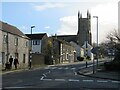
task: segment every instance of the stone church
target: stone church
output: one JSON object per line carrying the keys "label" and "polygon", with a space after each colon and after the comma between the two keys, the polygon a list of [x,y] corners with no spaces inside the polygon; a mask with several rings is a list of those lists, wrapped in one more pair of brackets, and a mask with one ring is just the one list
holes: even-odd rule
{"label": "stone church", "polygon": [[[87,18],[82,18],[82,14],[78,11],[78,30],[77,35],[57,35],[56,37],[59,39],[66,40],[64,41],[71,42],[72,41],[76,43],[81,47],[83,46],[85,42],[86,42],[91,45],[92,45],[92,41],[91,28],[91,16],[88,10],[87,13]],[[53,37],[55,37],[54,35]]]}

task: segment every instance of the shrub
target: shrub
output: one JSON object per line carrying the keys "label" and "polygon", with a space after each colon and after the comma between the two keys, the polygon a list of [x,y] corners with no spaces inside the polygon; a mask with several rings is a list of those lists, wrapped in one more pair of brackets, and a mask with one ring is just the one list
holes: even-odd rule
{"label": "shrub", "polygon": [[82,61],[84,60],[84,58],[79,56],[78,58],[77,56],[77,60]]}
{"label": "shrub", "polygon": [[106,70],[112,70],[116,71],[120,70],[120,61],[118,60],[112,60],[114,61],[106,62],[105,61],[104,66]]}

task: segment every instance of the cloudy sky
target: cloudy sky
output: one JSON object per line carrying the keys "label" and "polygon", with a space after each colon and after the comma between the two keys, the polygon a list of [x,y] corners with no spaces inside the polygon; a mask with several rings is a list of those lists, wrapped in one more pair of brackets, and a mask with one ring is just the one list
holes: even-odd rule
{"label": "cloudy sky", "polygon": [[101,42],[105,41],[106,37],[107,34],[113,30],[118,28],[118,2],[119,0],[78,0],[61,0],[57,1],[53,0],[2,0],[1,4],[0,2],[0,7],[2,7],[0,10],[2,13],[0,16],[0,18],[1,20],[17,27],[23,32],[26,33],[30,33],[30,27],[35,24],[35,28],[33,29],[33,33],[46,33],[49,35],[55,35],[53,34],[62,35],[76,35],[78,30],[78,22],[77,18],[78,10],[81,12],[83,17],[85,18],[87,15],[87,10],[89,10],[91,14],[91,26],[92,36],[93,42],[96,42],[96,19],[92,17],[94,16],[98,16],[99,26],[99,42]]}

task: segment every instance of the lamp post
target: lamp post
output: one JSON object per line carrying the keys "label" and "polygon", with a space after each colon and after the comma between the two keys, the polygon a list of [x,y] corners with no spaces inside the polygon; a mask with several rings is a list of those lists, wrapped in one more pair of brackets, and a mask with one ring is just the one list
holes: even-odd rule
{"label": "lamp post", "polygon": [[[92,17],[97,19],[97,49],[98,47],[98,16],[94,16]],[[97,56],[97,68],[98,66],[98,49],[96,54]]]}
{"label": "lamp post", "polygon": [[36,27],[35,26],[31,26],[31,47],[30,56],[29,65],[29,69],[31,69],[32,59],[32,29]]}
{"label": "lamp post", "polygon": [[[31,37],[32,35],[32,29],[36,27],[35,26],[31,26]],[[31,39],[31,52],[32,50],[32,37]]]}

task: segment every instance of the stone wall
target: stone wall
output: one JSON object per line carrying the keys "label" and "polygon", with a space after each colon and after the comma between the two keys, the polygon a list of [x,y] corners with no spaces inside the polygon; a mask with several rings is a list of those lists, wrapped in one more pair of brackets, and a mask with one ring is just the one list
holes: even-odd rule
{"label": "stone wall", "polygon": [[42,54],[32,54],[32,63],[33,67],[35,65],[45,65],[45,56]]}

